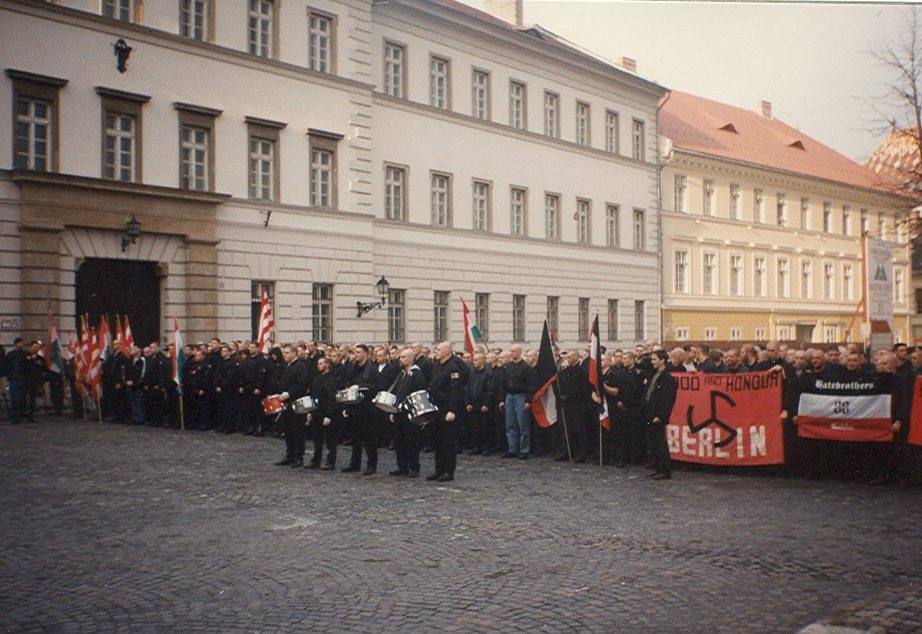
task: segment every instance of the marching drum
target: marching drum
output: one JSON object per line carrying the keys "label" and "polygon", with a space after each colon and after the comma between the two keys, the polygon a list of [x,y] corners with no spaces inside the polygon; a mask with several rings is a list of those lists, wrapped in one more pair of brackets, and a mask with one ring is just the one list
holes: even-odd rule
{"label": "marching drum", "polygon": [[336,402],[347,405],[354,405],[362,402],[363,397],[358,386],[351,386],[347,388],[336,392]]}
{"label": "marching drum", "polygon": [[286,407],[278,394],[268,396],[261,401],[265,416],[266,415],[272,415],[280,412]]}
{"label": "marching drum", "polygon": [[398,412],[398,408],[396,406],[396,395],[390,392],[385,391],[381,391],[373,399],[373,404],[383,411],[390,413],[394,413]]}
{"label": "marching drum", "polygon": [[307,414],[317,409],[317,402],[310,396],[304,396],[294,401],[292,405],[294,411],[298,414]]}
{"label": "marching drum", "polygon": [[407,396],[401,407],[406,410],[411,423],[423,426],[434,419],[438,413],[438,409],[431,401],[427,390],[420,390]]}

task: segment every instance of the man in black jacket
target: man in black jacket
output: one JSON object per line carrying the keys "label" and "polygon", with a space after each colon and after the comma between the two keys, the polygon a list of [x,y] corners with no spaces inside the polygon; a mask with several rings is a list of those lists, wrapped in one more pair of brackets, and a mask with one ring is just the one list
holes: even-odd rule
{"label": "man in black jacket", "polygon": [[[314,445],[314,452],[311,461],[305,465],[306,469],[319,468],[323,470],[331,470],[335,468],[337,453],[338,430],[339,422],[336,418],[337,409],[335,400],[337,389],[336,381],[329,369],[329,360],[320,355],[314,362],[316,369],[310,391],[317,407],[310,415],[310,431]],[[327,462],[321,465],[323,447],[325,443],[327,448]]]}
{"label": "man in black jacket", "polygon": [[229,434],[237,430],[237,413],[235,408],[236,398],[234,390],[237,368],[237,363],[232,356],[229,344],[221,344],[219,348],[219,356],[214,368],[212,380],[212,385],[214,408],[214,415],[218,431]]}
{"label": "man in black jacket", "polygon": [[[399,407],[398,412],[393,414],[394,430],[394,443],[397,465],[397,469],[390,472],[391,476],[407,476],[414,478],[419,476],[420,468],[421,431],[420,427],[410,421],[405,407]],[[399,354],[398,360],[401,370],[394,391],[397,405],[402,405],[410,394],[427,389],[427,383],[424,373],[415,363],[415,354],[412,349],[408,348]]]}
{"label": "man in black jacket", "polygon": [[357,387],[361,396],[361,402],[347,405],[344,410],[345,416],[352,422],[353,438],[353,448],[350,464],[341,471],[346,472],[355,472],[361,470],[363,446],[367,455],[367,465],[362,475],[372,475],[376,472],[378,459],[376,419],[372,411],[373,406],[371,402],[377,392],[379,375],[375,363],[369,360],[369,347],[362,343],[357,343],[353,348],[354,362],[351,366],[349,376],[346,380],[346,386]]}
{"label": "man in black jacket", "polygon": [[282,466],[302,467],[305,450],[305,415],[295,413],[290,407],[291,403],[305,395],[308,390],[308,374],[306,366],[297,358],[297,347],[292,344],[286,344],[282,350],[284,365],[275,386],[280,398],[286,405],[280,414],[280,418],[283,426],[286,446],[286,458],[275,464]]}
{"label": "man in black jacket", "polygon": [[511,346],[510,351],[511,355],[509,360],[503,367],[503,384],[499,395],[502,400],[498,406],[505,412],[505,420],[508,445],[508,450],[503,458],[513,458],[517,456],[522,459],[527,459],[530,451],[530,426],[529,415],[530,405],[528,397],[531,368],[522,358],[522,347],[516,344]]}
{"label": "man in black jacket", "polygon": [[[586,366],[580,362],[580,354],[575,348],[567,353],[564,365],[558,373],[558,384],[565,428],[560,427],[566,436],[562,438],[561,451],[555,460],[562,461],[571,458],[576,462],[581,463],[587,461],[587,411],[594,401],[598,403],[599,397],[590,381]],[[598,411],[594,407],[591,411]]]}
{"label": "man in black jacket", "polygon": [[645,387],[642,405],[642,419],[647,425],[649,447],[655,471],[649,474],[653,479],[671,479],[671,460],[665,431],[676,401],[678,388],[677,381],[666,368],[668,356],[664,350],[655,350],[651,356],[654,373]]}
{"label": "man in black jacket", "polygon": [[472,430],[472,438],[474,447],[470,455],[488,454],[493,448],[494,438],[491,437],[491,423],[495,394],[495,387],[493,373],[491,369],[485,365],[485,354],[477,350],[472,357],[473,365],[466,383],[466,389],[467,409]]}
{"label": "man in black jacket", "polygon": [[453,480],[457,456],[457,414],[465,407],[464,380],[466,369],[462,361],[454,356],[452,343],[446,341],[437,345],[434,352],[435,359],[432,376],[429,386],[430,399],[438,409],[438,416],[432,423],[435,469],[434,473],[427,476],[427,480],[444,482]]}

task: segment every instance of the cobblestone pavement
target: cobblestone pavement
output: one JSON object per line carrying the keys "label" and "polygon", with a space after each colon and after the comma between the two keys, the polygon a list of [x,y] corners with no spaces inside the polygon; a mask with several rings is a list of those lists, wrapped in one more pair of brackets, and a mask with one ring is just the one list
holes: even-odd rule
{"label": "cobblestone pavement", "polygon": [[[376,476],[297,470],[271,464],[284,454],[281,440],[45,419],[32,425],[0,425],[0,631],[13,632],[609,632],[794,633],[813,623],[878,626],[885,610],[901,632],[918,631],[922,554],[920,492],[709,472],[677,472],[670,482],[649,481],[641,470],[557,463],[541,457],[526,461],[462,456],[453,482],[443,484],[387,476],[394,454],[385,450]],[[431,466],[431,454],[424,456],[424,475]],[[872,621],[858,622],[863,609]]]}

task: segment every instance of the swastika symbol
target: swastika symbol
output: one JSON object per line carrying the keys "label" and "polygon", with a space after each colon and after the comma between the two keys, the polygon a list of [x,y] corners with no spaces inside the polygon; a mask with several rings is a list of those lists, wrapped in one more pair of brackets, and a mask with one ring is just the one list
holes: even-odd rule
{"label": "swastika symbol", "polygon": [[693,421],[693,415],[694,405],[689,405],[687,411],[687,424],[692,433],[696,433],[712,424],[714,424],[728,432],[729,436],[725,439],[718,442],[714,443],[714,447],[723,447],[730,444],[734,440],[737,435],[737,431],[721,421],[717,416],[717,405],[716,401],[718,397],[729,403],[731,407],[735,407],[735,403],[732,398],[725,394],[715,390],[710,393],[710,417],[699,425],[695,425]]}

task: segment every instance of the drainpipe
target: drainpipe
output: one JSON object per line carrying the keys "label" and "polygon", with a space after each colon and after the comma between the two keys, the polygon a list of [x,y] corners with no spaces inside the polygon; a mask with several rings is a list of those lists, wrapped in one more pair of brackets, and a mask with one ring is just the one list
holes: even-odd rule
{"label": "drainpipe", "polygon": [[658,339],[661,345],[664,341],[664,277],[662,268],[663,264],[663,248],[664,244],[663,235],[662,202],[662,173],[665,166],[672,160],[671,155],[668,160],[663,160],[660,153],[660,139],[659,116],[660,112],[671,96],[671,91],[667,91],[665,98],[657,108],[656,115],[656,133],[657,175],[657,222],[658,245],[657,252],[657,266],[659,293],[659,335]]}

